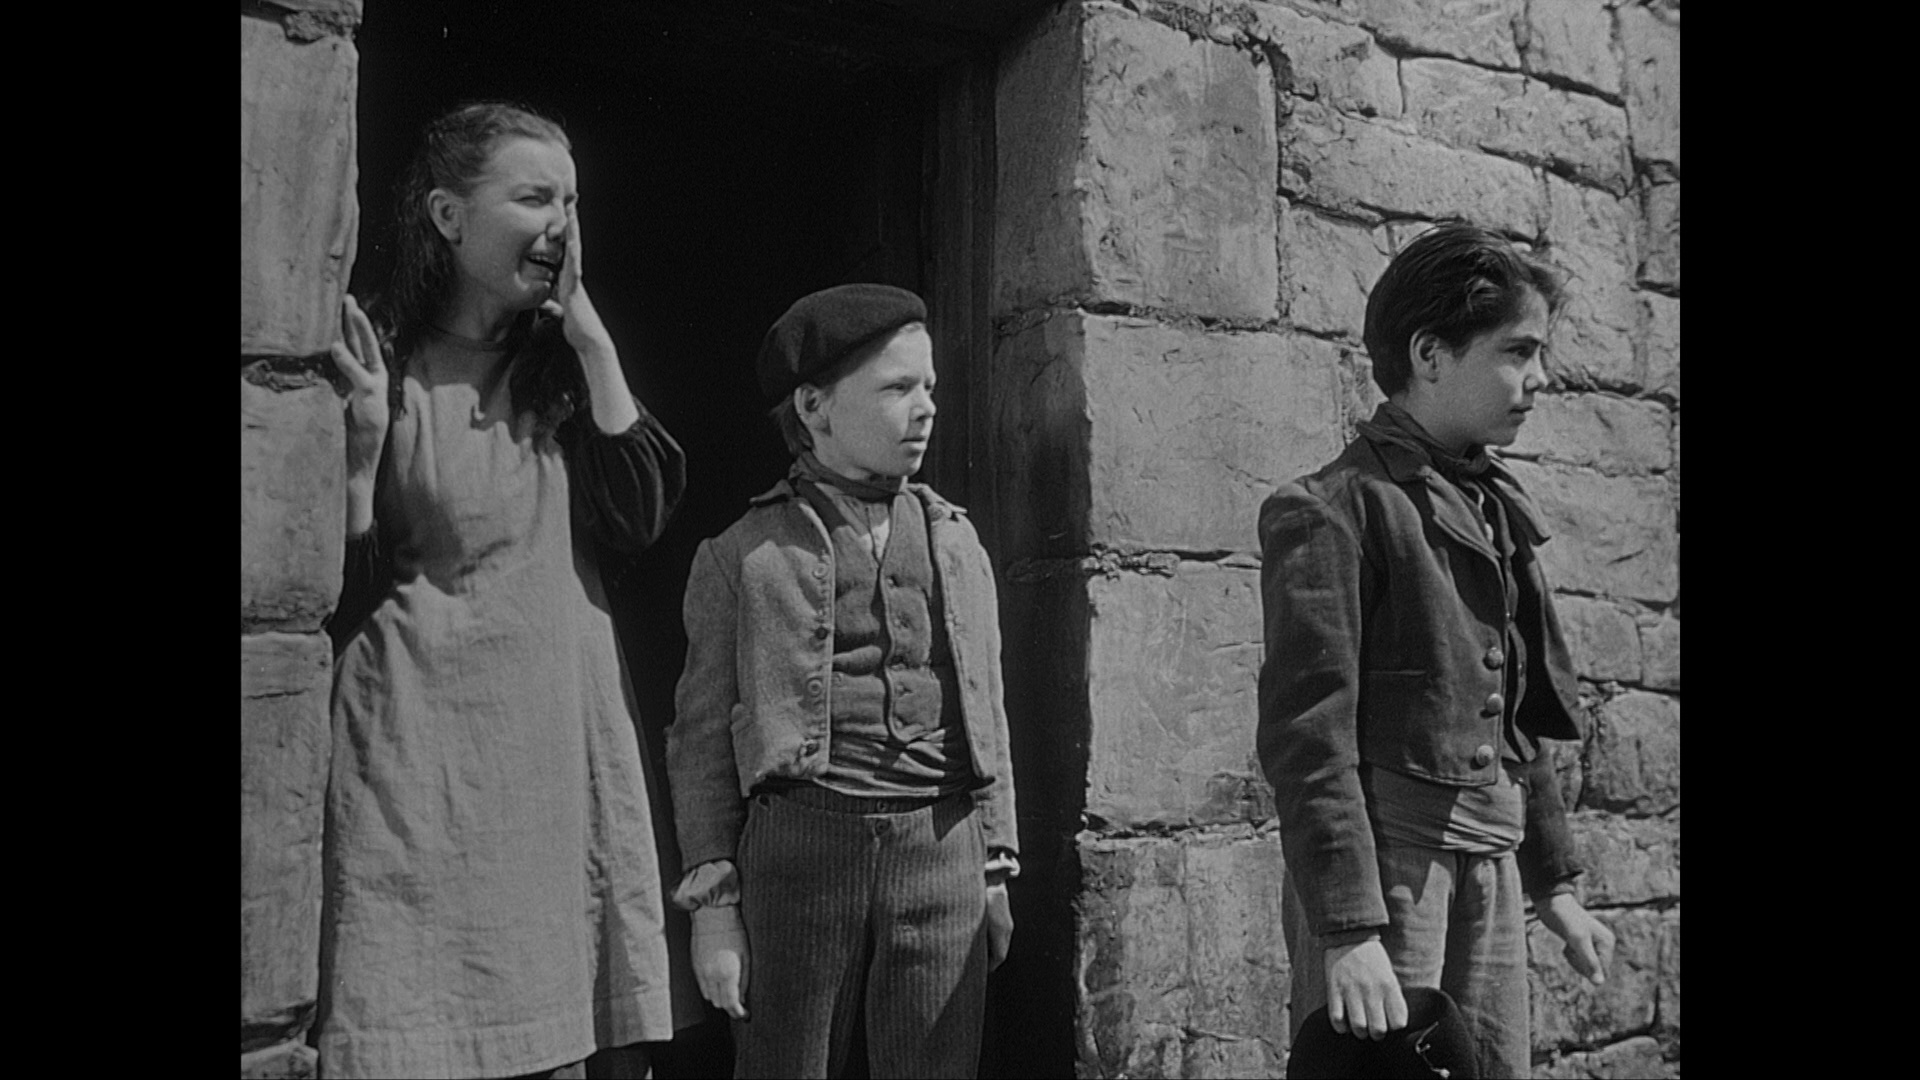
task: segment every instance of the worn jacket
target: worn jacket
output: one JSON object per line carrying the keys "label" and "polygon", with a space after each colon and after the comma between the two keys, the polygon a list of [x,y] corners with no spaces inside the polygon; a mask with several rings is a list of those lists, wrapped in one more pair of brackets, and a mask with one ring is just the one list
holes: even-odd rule
{"label": "worn jacket", "polygon": [[[1281,488],[1264,503],[1259,519],[1266,654],[1260,677],[1257,747],[1263,770],[1275,790],[1284,854],[1313,933],[1324,935],[1387,924],[1374,843],[1359,776],[1361,762],[1445,785],[1482,786],[1495,782],[1501,759],[1507,606],[1498,555],[1466,497],[1417,450],[1362,435],[1326,468]],[[1578,739],[1576,685],[1569,653],[1533,548],[1548,538],[1537,514],[1504,469],[1496,477],[1515,497],[1513,573],[1522,580],[1515,620],[1530,667],[1515,719],[1526,760],[1519,777],[1528,788],[1526,831],[1518,853],[1524,886],[1535,896],[1577,873],[1557,782],[1536,739]]]}
{"label": "worn jacket", "polygon": [[[751,789],[768,778],[816,779],[829,761],[835,582],[830,534],[820,517],[786,480],[752,501],[750,510],[723,534],[699,545],[683,600],[689,652],[676,695],[676,718],[668,733],[668,761],[676,821],[684,866],[734,857]],[[929,540],[960,689],[963,720],[974,770],[985,783],[973,793],[988,847],[1018,853],[1007,718],[1004,710],[996,590],[986,554],[964,512],[921,484],[908,485],[927,511]]]}

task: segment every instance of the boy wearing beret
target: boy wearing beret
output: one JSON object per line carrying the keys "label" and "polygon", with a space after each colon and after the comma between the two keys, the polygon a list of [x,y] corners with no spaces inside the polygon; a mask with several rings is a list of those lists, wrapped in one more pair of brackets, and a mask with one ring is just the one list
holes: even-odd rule
{"label": "boy wearing beret", "polygon": [[1408,1023],[1403,987],[1438,987],[1454,999],[1474,1036],[1483,1077],[1530,1076],[1529,999],[1524,902],[1528,897],[1577,970],[1599,983],[1610,958],[1614,935],[1576,902],[1570,881],[1577,875],[1562,799],[1542,738],[1576,739],[1577,684],[1536,548],[1548,537],[1532,504],[1489,447],[1511,445],[1545,379],[1540,355],[1562,292],[1554,273],[1488,230],[1447,224],[1421,235],[1393,260],[1368,298],[1364,335],[1376,382],[1389,398],[1333,463],[1276,491],[1259,514],[1266,655],[1259,686],[1258,756],[1275,793],[1288,878],[1282,907],[1293,972],[1292,1030],[1323,1004],[1335,1031],[1378,1040]]}
{"label": "boy wearing beret", "polygon": [[1005,957],[1012,929],[1005,882],[1018,871],[1013,788],[1002,694],[995,588],[987,557],[963,511],[908,478],[920,468],[935,414],[932,351],[923,302],[910,291],[881,285],[844,285],[801,298],[769,330],[758,358],[758,377],[795,462],[787,478],[757,498],[738,522],[697,549],[684,601],[689,650],[667,743],[671,786],[686,872],[674,901],[694,912],[694,970],[707,999],[736,1019],[736,1077],[822,1077],[841,1073],[856,1023],[864,1019],[872,1076],[972,1076],[977,1068],[987,973]]}

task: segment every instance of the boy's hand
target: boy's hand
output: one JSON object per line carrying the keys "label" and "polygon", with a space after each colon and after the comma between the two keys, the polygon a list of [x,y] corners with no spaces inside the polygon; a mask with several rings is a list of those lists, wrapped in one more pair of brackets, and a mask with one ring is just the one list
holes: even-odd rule
{"label": "boy's hand", "polygon": [[1408,1022],[1408,1008],[1384,946],[1377,938],[1349,945],[1331,947],[1325,950],[1328,1019],[1335,1032],[1380,1040],[1390,1031],[1404,1028]]}
{"label": "boy's hand", "polygon": [[1565,942],[1563,954],[1576,971],[1597,985],[1606,982],[1606,969],[1610,966],[1616,937],[1606,925],[1587,912],[1571,893],[1561,893],[1552,896],[1537,906],[1542,923]]}
{"label": "boy's hand", "polygon": [[1005,882],[987,887],[986,916],[990,947],[989,972],[996,970],[1005,960],[1010,950],[1010,942],[1014,927],[1007,887]]}
{"label": "boy's hand", "polygon": [[693,911],[692,956],[697,985],[705,999],[735,1019],[747,1019],[744,1001],[747,990],[749,965],[746,933],[736,904],[718,907],[702,907]]}

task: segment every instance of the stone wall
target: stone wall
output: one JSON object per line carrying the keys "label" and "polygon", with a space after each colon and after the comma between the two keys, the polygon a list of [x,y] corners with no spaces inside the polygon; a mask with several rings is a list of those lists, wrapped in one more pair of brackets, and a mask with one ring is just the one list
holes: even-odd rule
{"label": "stone wall", "polygon": [[241,397],[242,1077],[312,1077],[315,1054],[305,1043],[318,987],[321,827],[328,758],[331,649],[322,626],[339,593],[344,537],[344,420],[326,351],[338,332],[341,294],[352,265],[357,227],[355,138],[356,52],[348,36],[360,15],[360,0],[284,0],[241,8]]}
{"label": "stone wall", "polygon": [[1588,873],[1579,889],[1621,942],[1605,987],[1577,982],[1546,931],[1532,928],[1537,1076],[1677,1076],[1679,1055],[1679,139],[1678,4],[1601,0],[1251,2],[1247,0],[1072,0],[1057,6],[1002,48],[997,110],[999,174],[992,407],[1010,694],[1026,848],[1021,934],[1044,954],[1054,932],[1070,941],[1035,978],[1068,981],[1080,1076],[1283,1076],[1288,962],[1278,927],[1281,860],[1270,794],[1251,752],[1261,640],[1255,512],[1273,487],[1330,459],[1379,400],[1359,341],[1366,291],[1393,253],[1435,218],[1464,217],[1521,238],[1571,273],[1573,300],[1554,334],[1549,393],[1510,456],[1556,534],[1544,551],[1583,681],[1587,738],[1554,747]]}

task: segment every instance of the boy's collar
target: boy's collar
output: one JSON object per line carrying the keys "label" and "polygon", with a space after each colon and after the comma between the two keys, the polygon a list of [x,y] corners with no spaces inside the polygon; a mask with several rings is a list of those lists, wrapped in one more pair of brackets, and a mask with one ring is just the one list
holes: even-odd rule
{"label": "boy's collar", "polygon": [[[947,517],[962,518],[968,513],[965,508],[948,501],[926,484],[909,481],[905,486],[905,491],[918,497],[928,510],[931,520],[940,520]],[[789,479],[783,478],[766,491],[749,499],[750,506],[757,508],[780,502],[799,499],[799,494]]]}

